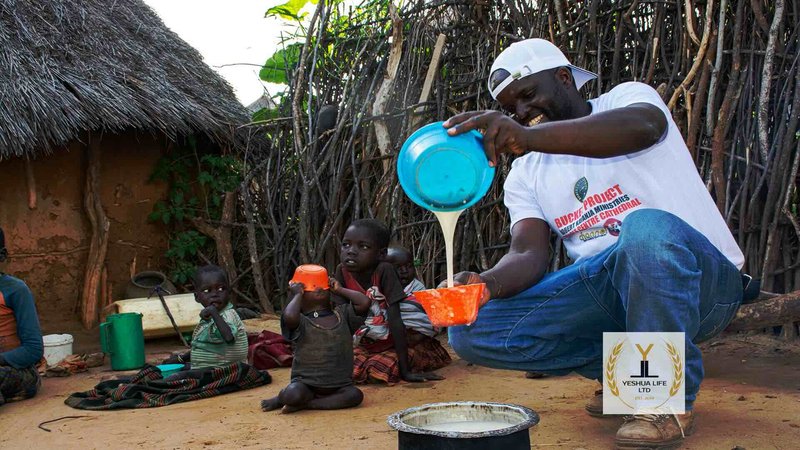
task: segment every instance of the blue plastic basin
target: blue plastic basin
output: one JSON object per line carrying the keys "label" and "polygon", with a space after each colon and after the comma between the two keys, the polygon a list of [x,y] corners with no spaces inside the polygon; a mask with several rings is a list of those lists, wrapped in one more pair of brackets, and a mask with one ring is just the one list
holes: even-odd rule
{"label": "blue plastic basin", "polygon": [[490,188],[496,169],[489,166],[483,147],[481,134],[474,130],[454,137],[448,135],[441,122],[435,122],[418,129],[406,140],[398,155],[397,166],[399,182],[409,198],[418,205],[431,211],[457,211],[467,208],[480,200]]}

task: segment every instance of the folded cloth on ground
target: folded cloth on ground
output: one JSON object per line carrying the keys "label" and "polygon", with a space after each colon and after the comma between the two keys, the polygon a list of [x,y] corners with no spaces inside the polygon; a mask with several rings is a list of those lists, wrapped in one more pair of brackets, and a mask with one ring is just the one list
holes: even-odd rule
{"label": "folded cloth on ground", "polygon": [[39,374],[48,377],[65,377],[77,373],[85,372],[90,368],[101,366],[104,362],[104,353],[82,354],[84,355],[72,354],[67,356],[61,361],[53,366],[43,365],[39,368]]}
{"label": "folded cloth on ground", "polygon": [[285,339],[282,335],[266,330],[259,333],[248,333],[248,362],[256,368],[260,370],[271,369],[279,367],[291,367],[293,360],[293,354],[290,342]]}
{"label": "folded cloth on ground", "polygon": [[77,373],[86,372],[88,369],[87,362],[79,355],[73,354],[66,357],[54,366],[48,366],[45,372],[45,377],[65,377]]}
{"label": "folded cloth on ground", "polygon": [[216,396],[269,384],[272,378],[267,371],[260,371],[245,363],[236,363],[224,366],[209,368],[202,371],[202,375],[197,378],[187,378],[167,381],[163,379],[160,370],[154,366],[147,366],[131,378],[103,381],[98,384],[91,391],[73,393],[65,400],[65,404],[74,408],[90,410],[102,410],[157,407]]}

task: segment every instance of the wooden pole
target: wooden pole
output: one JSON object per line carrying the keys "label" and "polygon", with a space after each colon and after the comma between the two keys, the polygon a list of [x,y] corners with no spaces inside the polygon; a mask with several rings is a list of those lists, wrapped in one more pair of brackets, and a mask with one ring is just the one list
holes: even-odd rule
{"label": "wooden pole", "polygon": [[[432,55],[431,59],[418,103],[422,103],[427,102],[431,91],[433,81],[436,75],[439,66],[439,62],[441,58],[442,50],[446,40],[446,35],[442,33],[438,36]],[[412,120],[411,130],[415,130],[419,127],[419,123],[421,119],[420,114],[426,109],[422,106],[419,106],[414,113],[415,115]]]}
{"label": "wooden pole", "polygon": [[259,256],[258,247],[253,210],[253,203],[250,188],[250,183],[243,183],[242,194],[244,202],[244,212],[247,219],[247,224],[246,228],[247,234],[247,243],[253,277],[253,282],[258,296],[258,300],[263,312],[273,314],[275,313],[274,308],[270,300],[265,286],[263,273],[261,267],[261,259]]}
{"label": "wooden pole", "polygon": [[81,320],[84,327],[89,330],[96,325],[98,317],[98,309],[101,302],[100,297],[103,289],[101,287],[106,256],[110,223],[103,209],[100,196],[100,145],[101,139],[90,134],[87,150],[87,165],[86,182],[84,196],[84,208],[91,226],[92,233],[85,271],[83,287],[81,297]]}
{"label": "wooden pole", "polygon": [[235,207],[236,193],[227,191],[224,195],[222,215],[220,220],[221,224],[216,228],[203,219],[198,217],[192,218],[191,221],[197,230],[213,239],[216,247],[218,263],[226,272],[230,281],[237,279],[237,270],[234,258],[233,249],[231,239],[231,229],[227,224],[234,222],[236,208]]}
{"label": "wooden pole", "polygon": [[800,321],[800,290],[784,294],[756,303],[749,304],[741,306],[734,318],[727,328],[727,331],[739,331],[756,330],[798,321]]}
{"label": "wooden pole", "polygon": [[[185,339],[178,326],[171,312],[163,295],[165,291],[158,285],[154,290],[160,301],[165,312],[169,319],[174,331],[177,335],[184,346],[185,347],[189,348],[190,346]],[[150,298],[150,296],[147,297]]]}
{"label": "wooden pole", "polygon": [[[372,105],[372,114],[379,117],[385,113],[387,105],[392,93],[402,55],[403,39],[403,23],[393,3],[389,3],[389,11],[392,22],[392,43],[388,58],[385,76],[375,96],[375,100]],[[384,156],[389,155],[392,149],[392,143],[388,128],[385,120],[380,119],[373,122],[378,147],[381,155]],[[384,175],[390,171],[391,161],[384,158],[383,163]]]}

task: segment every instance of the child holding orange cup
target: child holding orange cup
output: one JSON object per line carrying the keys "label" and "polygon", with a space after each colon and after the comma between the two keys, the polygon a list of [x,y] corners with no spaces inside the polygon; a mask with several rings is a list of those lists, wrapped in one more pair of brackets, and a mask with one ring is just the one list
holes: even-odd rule
{"label": "child holding orange cup", "polygon": [[[363,393],[353,385],[352,371],[353,363],[352,324],[357,323],[356,316],[365,316],[371,302],[363,293],[344,288],[334,279],[329,279],[326,268],[316,265],[302,265],[297,268],[289,286],[289,290],[292,298],[281,316],[281,327],[283,336],[293,344],[294,355],[290,384],[274,397],[261,402],[262,410],[269,411],[281,408],[283,413],[289,413],[304,409],[334,410],[358,406],[363,400]],[[331,300],[332,294],[347,299],[347,303],[333,307]]]}

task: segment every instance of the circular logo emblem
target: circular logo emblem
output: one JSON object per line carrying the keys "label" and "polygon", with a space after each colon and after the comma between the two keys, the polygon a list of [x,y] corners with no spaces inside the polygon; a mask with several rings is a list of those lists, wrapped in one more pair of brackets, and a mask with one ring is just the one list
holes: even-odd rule
{"label": "circular logo emblem", "polygon": [[612,236],[619,236],[622,226],[622,222],[614,218],[609,218],[604,224],[604,226]]}
{"label": "circular logo emblem", "polygon": [[588,186],[588,181],[586,177],[582,177],[575,183],[574,190],[574,194],[577,200],[581,202],[585,200],[589,185]]}

